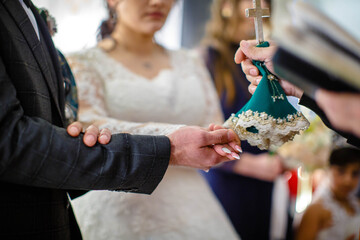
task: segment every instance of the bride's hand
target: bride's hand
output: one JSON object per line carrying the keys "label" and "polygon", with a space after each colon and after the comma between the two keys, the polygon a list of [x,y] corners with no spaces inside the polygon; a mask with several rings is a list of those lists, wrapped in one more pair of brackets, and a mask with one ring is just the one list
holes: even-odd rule
{"label": "bride's hand", "polygon": [[[215,145],[213,147],[214,149],[219,155],[224,156],[233,157],[233,159],[240,159],[240,157],[238,153],[242,153],[242,150],[238,142],[233,141],[227,144],[217,145]],[[226,129],[222,126],[214,124],[210,124],[208,128],[209,131],[212,131],[220,129]]]}
{"label": "bride's hand", "polygon": [[[100,131],[98,127],[94,125],[90,125],[90,126],[86,128],[83,138],[83,141],[86,146],[91,147],[95,145],[98,141],[101,144],[107,144],[110,142],[111,138],[111,133],[109,129],[105,128]],[[79,122],[74,122],[67,127],[67,132],[70,136],[74,137],[78,137],[82,131],[83,125]]]}

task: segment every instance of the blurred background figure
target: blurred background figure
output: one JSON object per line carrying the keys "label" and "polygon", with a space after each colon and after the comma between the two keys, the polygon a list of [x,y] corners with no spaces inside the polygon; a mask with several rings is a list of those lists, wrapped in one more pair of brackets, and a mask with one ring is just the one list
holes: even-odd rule
{"label": "blurred background figure", "polygon": [[360,175],[360,150],[355,148],[343,147],[332,151],[329,160],[328,177],[327,181],[323,181],[321,186],[316,190],[314,200],[311,205],[309,205],[304,214],[297,230],[296,240],[337,240],[341,239],[350,240],[355,240],[359,239],[360,217],[360,204],[359,199],[355,196],[355,191],[359,183]]}
{"label": "blurred background figure", "polygon": [[[244,140],[242,144],[243,153],[240,160],[211,169],[208,173],[203,174],[223,206],[239,235],[246,240],[271,239],[271,216],[274,181],[284,171],[281,160],[278,156],[251,146]],[[225,119],[242,108],[251,97],[248,88],[249,83],[241,69],[241,65],[234,64],[234,55],[239,46],[239,42],[244,39],[253,39],[255,35],[253,20],[245,17],[245,9],[253,7],[251,0],[213,0],[211,7],[211,17],[207,24],[205,36],[203,40],[203,50],[205,61],[220,99],[223,115]],[[270,8],[270,1],[262,1],[262,8]],[[269,34],[269,21],[265,21],[266,31]]]}
{"label": "blurred background figure", "polygon": [[[95,47],[69,55],[69,61],[78,84],[79,102],[79,120],[86,124],[94,124],[102,128],[106,127],[115,132],[128,132],[134,134],[149,134],[153,135],[168,134],[186,124],[208,127],[210,123],[222,124],[223,120],[218,98],[208,73],[200,57],[194,52],[182,50],[168,50],[154,40],[154,34],[162,28],[175,1],[171,0],[107,0],[111,20],[104,22],[107,31],[100,31],[102,41]],[[176,167],[169,167],[161,183],[151,195],[144,195],[128,193],[93,191],[73,201],[74,210],[81,230],[85,239],[193,239],[239,239],[221,206],[204,179],[196,170]],[[236,153],[233,158],[240,158]]]}

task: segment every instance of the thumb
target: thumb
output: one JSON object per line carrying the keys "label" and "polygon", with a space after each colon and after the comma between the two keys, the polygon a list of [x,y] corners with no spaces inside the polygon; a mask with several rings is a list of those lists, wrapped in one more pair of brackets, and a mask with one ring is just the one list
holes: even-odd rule
{"label": "thumb", "polygon": [[234,131],[227,129],[220,129],[209,132],[205,135],[204,144],[205,145],[207,146],[215,144],[225,144],[233,141],[240,142],[240,141]]}
{"label": "thumb", "polygon": [[236,52],[235,55],[234,59],[235,63],[240,64],[244,59],[245,61],[246,57],[241,48],[239,47]]}
{"label": "thumb", "polygon": [[253,60],[265,61],[267,58],[266,54],[264,54],[264,48],[260,48],[256,47],[256,42],[254,41],[250,41],[244,40],[240,42],[240,48],[245,55],[249,58]]}

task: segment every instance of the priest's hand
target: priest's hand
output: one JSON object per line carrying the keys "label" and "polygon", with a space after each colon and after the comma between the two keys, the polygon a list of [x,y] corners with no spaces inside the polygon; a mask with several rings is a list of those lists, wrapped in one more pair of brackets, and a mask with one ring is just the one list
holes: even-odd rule
{"label": "priest's hand", "polygon": [[[235,63],[241,63],[243,72],[246,74],[246,77],[251,84],[249,85],[248,89],[251,94],[253,94],[262,77],[259,72],[259,71],[255,65],[253,65],[252,60],[257,60],[265,62],[266,67],[270,72],[274,73],[274,71],[272,59],[277,49],[275,42],[270,41],[270,46],[265,48],[260,48],[256,47],[256,40],[250,40],[246,41],[244,40],[240,42],[240,46],[235,55]],[[288,82],[282,79],[278,79],[280,84],[288,96],[293,96],[301,98],[303,91],[299,88]]]}
{"label": "priest's hand", "polygon": [[[111,138],[111,133],[109,129],[105,128],[100,131],[95,125],[90,125],[90,126],[86,128],[83,138],[83,141],[86,146],[91,147],[95,145],[98,141],[101,144],[107,144],[110,142]],[[82,131],[83,127],[81,123],[79,122],[74,122],[67,127],[67,132],[70,136],[75,137],[79,136]]]}
{"label": "priest's hand", "polygon": [[[168,135],[171,145],[170,165],[175,165],[192,167],[207,170],[213,166],[223,162],[236,159],[233,154],[236,150],[231,147],[236,145],[240,148],[240,140],[233,130],[225,129],[221,129],[210,131],[210,130],[198,127],[183,127]],[[229,151],[218,149],[219,153],[214,149],[215,145],[225,145]]]}
{"label": "priest's hand", "polygon": [[331,123],[335,128],[343,131],[352,133],[360,138],[360,94],[352,93],[336,93],[321,89],[316,92],[316,101],[319,106],[325,113],[327,117]]}
{"label": "priest's hand", "polygon": [[[277,46],[275,42],[271,41],[269,41],[270,45],[269,47],[263,48],[257,48],[256,45],[256,40],[243,40],[240,42],[240,46],[235,54],[235,58],[234,59],[237,64],[239,64],[244,61],[258,60],[264,62],[266,66],[269,71],[274,72],[273,63],[272,64],[272,59],[277,49]],[[252,69],[258,72],[256,73],[259,74],[257,68],[253,65],[255,69]],[[255,71],[254,74],[255,76]]]}

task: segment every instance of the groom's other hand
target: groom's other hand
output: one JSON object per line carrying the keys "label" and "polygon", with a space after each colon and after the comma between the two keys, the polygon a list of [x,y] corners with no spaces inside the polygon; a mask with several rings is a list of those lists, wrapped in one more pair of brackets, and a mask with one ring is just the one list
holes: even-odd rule
{"label": "groom's other hand", "polygon": [[240,146],[240,141],[236,134],[232,130],[226,129],[222,129],[211,131],[198,127],[183,127],[168,135],[171,145],[170,165],[176,165],[187,166],[206,170],[213,166],[223,162],[236,159],[230,154],[219,154],[213,149],[214,145],[225,145],[233,142]]}
{"label": "groom's other hand", "polygon": [[[110,142],[111,138],[111,133],[109,129],[105,128],[100,131],[98,127],[94,125],[90,125],[90,126],[86,128],[85,133],[84,131],[83,141],[86,146],[91,147],[95,145],[98,141],[101,144],[107,144]],[[74,122],[67,127],[67,132],[70,136],[75,137],[79,136],[82,131],[83,127],[83,125],[79,122]]]}

